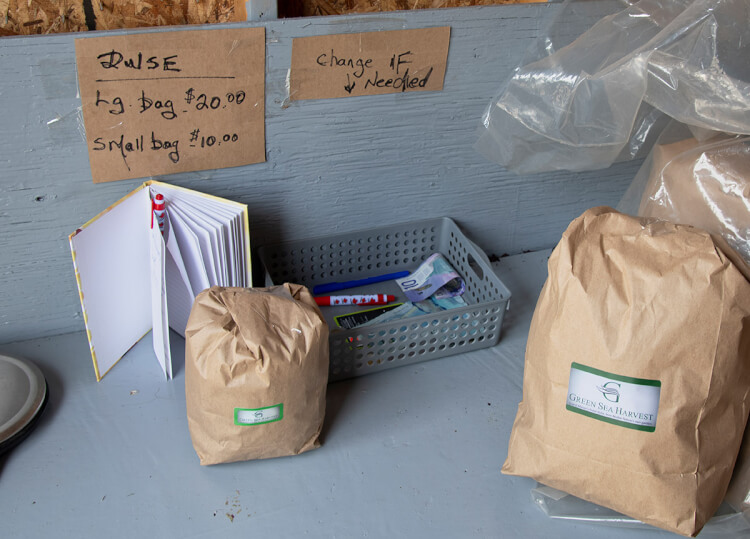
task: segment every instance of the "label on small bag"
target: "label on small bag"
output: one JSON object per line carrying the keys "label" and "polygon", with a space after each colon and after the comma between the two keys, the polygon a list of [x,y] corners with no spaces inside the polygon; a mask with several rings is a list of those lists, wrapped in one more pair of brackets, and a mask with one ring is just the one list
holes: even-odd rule
{"label": "label on small bag", "polygon": [[566,406],[567,410],[612,424],[638,430],[650,432],[655,431],[659,403],[661,384],[659,380],[642,379],[614,374],[573,362],[571,366]]}
{"label": "label on small bag", "polygon": [[281,420],[283,417],[283,404],[276,405],[262,408],[253,409],[243,408],[235,408],[234,413],[234,421],[236,425],[244,426],[265,424]]}

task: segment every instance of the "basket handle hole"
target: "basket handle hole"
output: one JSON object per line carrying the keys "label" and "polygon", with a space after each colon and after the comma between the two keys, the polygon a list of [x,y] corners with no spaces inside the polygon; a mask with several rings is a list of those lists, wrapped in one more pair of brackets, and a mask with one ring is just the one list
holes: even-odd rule
{"label": "basket handle hole", "polygon": [[474,257],[471,254],[467,254],[467,261],[469,266],[476,275],[479,280],[482,280],[484,277],[484,273],[481,267]]}

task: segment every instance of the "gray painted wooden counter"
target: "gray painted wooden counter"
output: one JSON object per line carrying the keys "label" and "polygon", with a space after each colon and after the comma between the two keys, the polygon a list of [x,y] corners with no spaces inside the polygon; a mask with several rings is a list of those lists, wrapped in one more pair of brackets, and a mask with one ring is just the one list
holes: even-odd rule
{"label": "gray painted wooden counter", "polygon": [[[484,110],[503,82],[560,6],[555,4],[530,4],[268,21],[260,24],[266,27],[266,163],[236,168],[173,175],[159,179],[249,204],[252,246],[427,217],[450,216],[489,254],[515,253],[552,246],[568,222],[588,207],[601,204],[615,205],[638,168],[635,162],[598,172],[517,177],[481,156],[473,148]],[[77,92],[73,34],[0,39],[2,126],[0,130],[0,343],[83,330],[67,235],[142,182],[138,179],[94,185],[91,180]],[[444,91],[288,103],[286,85],[293,37],[340,33],[444,26],[453,28]],[[576,36],[592,18],[581,17],[564,30]]]}
{"label": "gray painted wooden counter", "polygon": [[[631,529],[634,524],[615,526],[564,518],[550,518],[530,500],[534,480],[500,474],[522,390],[523,356],[535,301],[546,277],[547,251],[505,257],[495,266],[498,275],[516,292],[497,346],[329,384],[322,447],[298,456],[200,467],[189,437],[183,364],[176,365],[175,380],[165,381],[152,351],[150,335],[140,341],[100,383],[96,383],[83,332],[0,345],[0,352],[34,361],[49,381],[50,401],[36,429],[20,445],[0,457],[2,536],[10,538],[150,537],[161,538],[293,538],[580,539],[667,539],[680,537],[655,528]],[[720,522],[712,522],[700,535],[702,539],[748,537],[726,531]],[[184,357],[185,340],[173,340],[173,356]]]}

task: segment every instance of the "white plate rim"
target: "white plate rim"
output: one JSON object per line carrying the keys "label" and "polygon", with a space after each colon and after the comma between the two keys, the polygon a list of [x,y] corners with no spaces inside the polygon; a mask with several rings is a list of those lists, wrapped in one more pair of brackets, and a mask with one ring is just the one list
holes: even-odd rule
{"label": "white plate rim", "polygon": [[45,401],[46,391],[46,381],[40,369],[33,363],[27,360],[23,360],[2,354],[0,354],[0,362],[4,361],[18,368],[25,373],[29,380],[30,387],[26,400],[13,416],[3,424],[0,424],[0,443],[5,442],[17,434],[30,423],[39,411]]}

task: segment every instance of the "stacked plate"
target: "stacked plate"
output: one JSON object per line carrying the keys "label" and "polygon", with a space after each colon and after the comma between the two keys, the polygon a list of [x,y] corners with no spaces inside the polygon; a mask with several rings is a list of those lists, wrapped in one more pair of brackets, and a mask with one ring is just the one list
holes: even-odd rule
{"label": "stacked plate", "polygon": [[0,354],[0,454],[9,450],[25,438],[35,426],[46,404],[48,397],[48,389],[46,381],[40,370],[30,362],[6,356]]}

